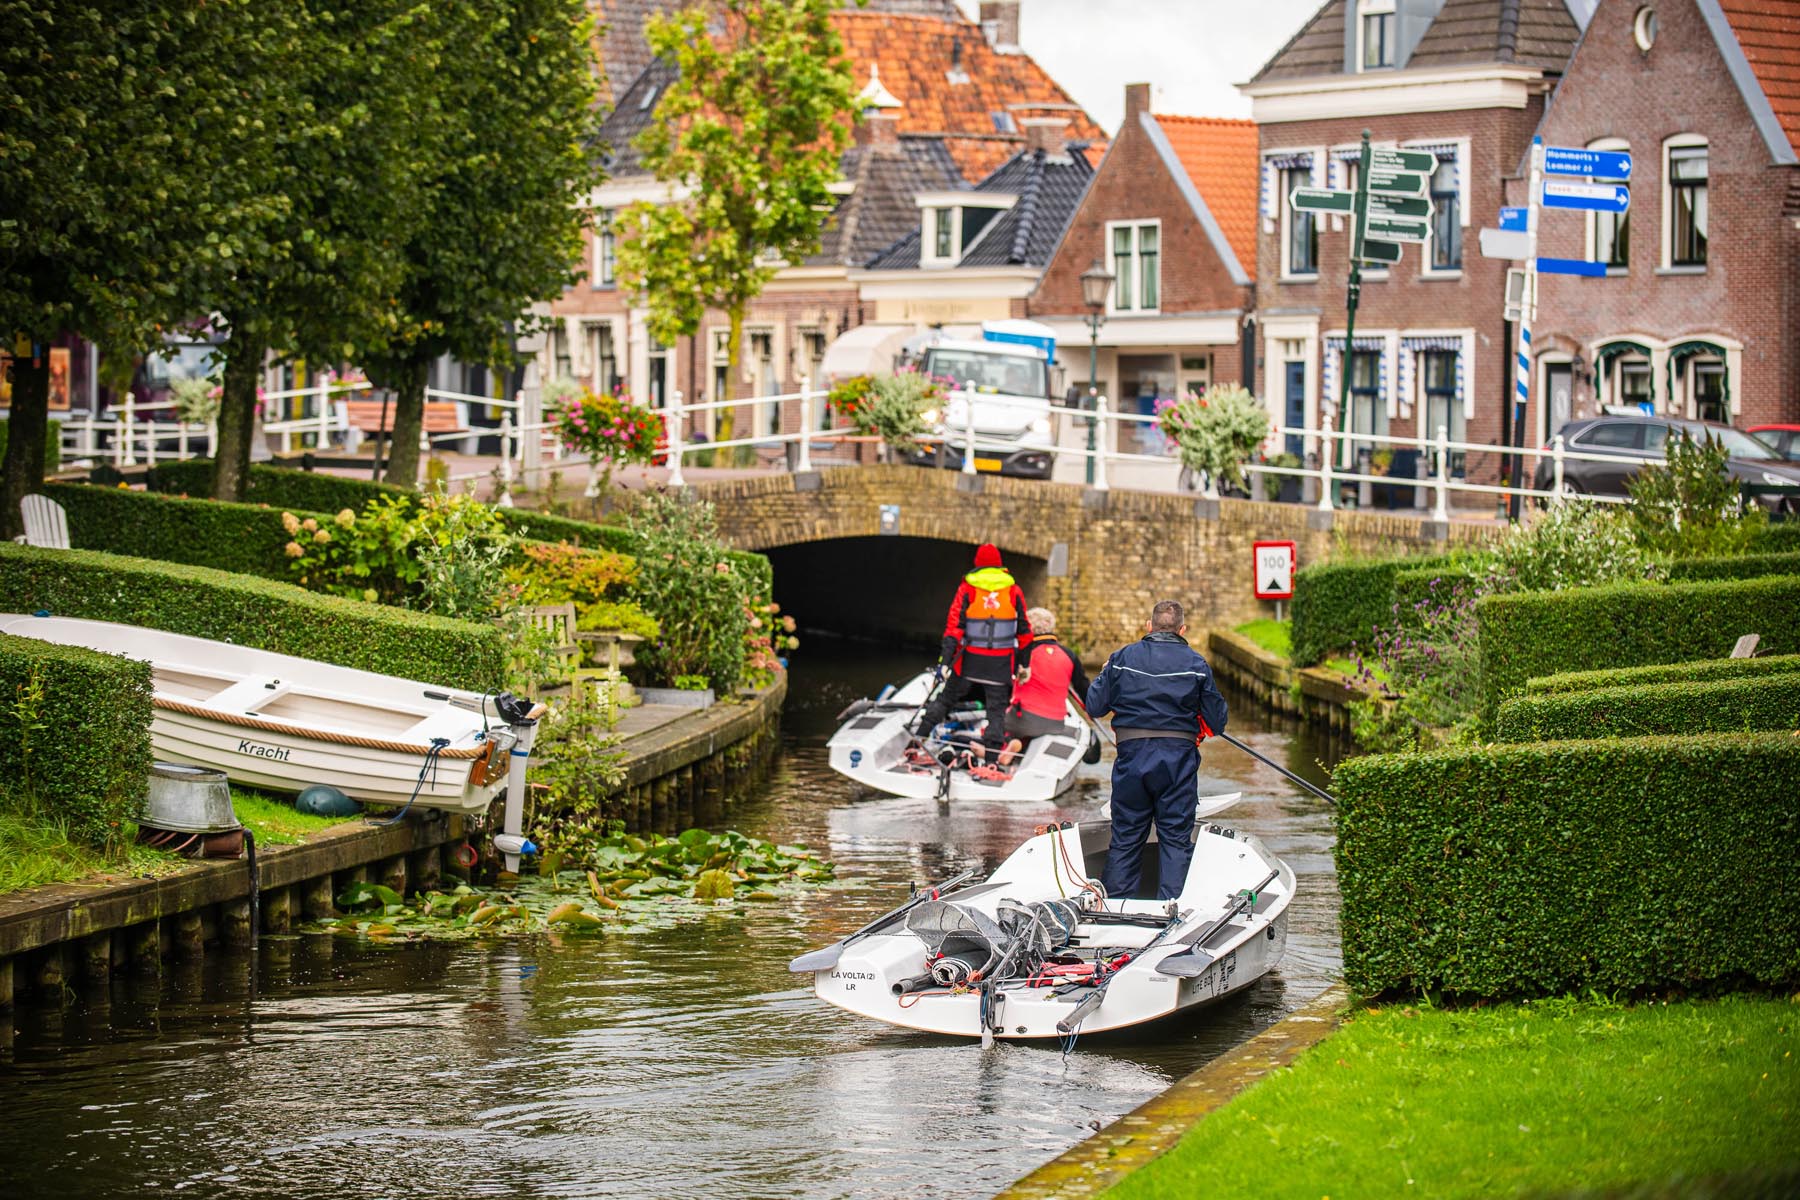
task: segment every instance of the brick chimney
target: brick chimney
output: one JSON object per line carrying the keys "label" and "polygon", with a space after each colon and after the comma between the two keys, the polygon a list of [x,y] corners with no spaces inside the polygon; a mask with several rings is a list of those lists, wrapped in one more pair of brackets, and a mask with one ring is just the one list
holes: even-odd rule
{"label": "brick chimney", "polygon": [[984,0],[979,6],[979,22],[986,40],[998,53],[1019,53],[1020,11],[1020,0]]}
{"label": "brick chimney", "polygon": [[854,126],[854,141],[858,146],[873,147],[889,147],[898,145],[900,116],[897,110],[877,110],[866,113],[863,121]]}
{"label": "brick chimney", "polygon": [[1150,111],[1151,105],[1151,85],[1147,83],[1132,83],[1125,86],[1125,118],[1127,122],[1135,120],[1138,115]]}
{"label": "brick chimney", "polygon": [[1025,149],[1030,150],[1042,150],[1048,155],[1061,155],[1066,152],[1065,137],[1068,121],[1062,117],[1027,117],[1020,121],[1025,138]]}

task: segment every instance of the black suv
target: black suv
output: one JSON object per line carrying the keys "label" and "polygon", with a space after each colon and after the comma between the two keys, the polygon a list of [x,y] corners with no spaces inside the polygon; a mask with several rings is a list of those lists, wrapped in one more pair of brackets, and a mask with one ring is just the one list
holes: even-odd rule
{"label": "black suv", "polygon": [[[1606,456],[1606,461],[1565,460],[1563,490],[1566,495],[1627,495],[1627,483],[1647,463],[1663,463],[1668,438],[1679,431],[1695,440],[1708,439],[1721,443],[1729,453],[1728,470],[1771,512],[1800,513],[1800,468],[1783,460],[1772,447],[1744,431],[1718,423],[1650,416],[1606,416],[1568,422],[1559,429],[1568,452]],[[1546,455],[1538,459],[1532,487],[1546,491],[1552,489],[1553,463]]]}

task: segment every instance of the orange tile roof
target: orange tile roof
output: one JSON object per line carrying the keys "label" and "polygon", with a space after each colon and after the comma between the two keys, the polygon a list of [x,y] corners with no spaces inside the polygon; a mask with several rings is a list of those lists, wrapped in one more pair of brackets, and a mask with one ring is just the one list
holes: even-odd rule
{"label": "orange tile roof", "polygon": [[1800,0],[1720,0],[1720,4],[1789,142],[1800,152]]}
{"label": "orange tile roof", "polygon": [[1158,115],[1153,118],[1160,124],[1189,178],[1201,195],[1245,272],[1254,278],[1256,267],[1256,223],[1258,176],[1258,141],[1255,121],[1219,118]]}
{"label": "orange tile roof", "polygon": [[[1092,142],[1096,160],[1106,134],[1028,54],[995,52],[976,23],[894,13],[840,11],[832,19],[844,41],[856,86],[867,83],[872,66],[879,66],[881,82],[903,105],[896,111],[901,133],[941,135],[966,179],[972,183],[984,178],[1025,144],[1018,122],[1033,116],[1067,116],[1067,138]],[[1011,115],[1014,132],[996,128],[995,113]]]}

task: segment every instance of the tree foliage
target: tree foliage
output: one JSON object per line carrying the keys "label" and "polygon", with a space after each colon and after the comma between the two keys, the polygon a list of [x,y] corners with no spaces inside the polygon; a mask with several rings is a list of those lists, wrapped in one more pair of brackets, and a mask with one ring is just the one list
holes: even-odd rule
{"label": "tree foliage", "polygon": [[577,204],[600,179],[595,150],[598,128],[594,24],[582,0],[522,0],[501,7],[475,3],[441,6],[437,12],[456,29],[457,66],[436,81],[443,89],[419,218],[395,249],[399,275],[384,349],[361,359],[374,381],[398,390],[388,482],[411,486],[417,474],[425,369],[433,358],[450,353],[465,362],[499,366],[511,362],[514,335],[533,330],[526,310],[535,301],[559,294],[577,278],[583,216]]}
{"label": "tree foliage", "polygon": [[730,319],[729,365],[737,365],[743,313],[784,261],[797,262],[817,251],[855,104],[855,90],[832,19],[832,0],[706,0],[684,11],[645,22],[650,50],[680,72],[659,103],[657,117],[636,142],[645,167],[674,191],[668,202],[635,204],[623,213],[618,272],[623,283],[644,297],[651,333],[667,344],[696,331],[708,309],[723,310]]}
{"label": "tree foliage", "polygon": [[1755,544],[1767,522],[1766,513],[1757,505],[1746,505],[1741,486],[1728,469],[1729,452],[1721,442],[1711,436],[1696,440],[1677,429],[1666,439],[1664,466],[1646,466],[1626,483],[1632,500],[1629,511],[1641,542],[1656,551],[1678,557],[1741,553]]}

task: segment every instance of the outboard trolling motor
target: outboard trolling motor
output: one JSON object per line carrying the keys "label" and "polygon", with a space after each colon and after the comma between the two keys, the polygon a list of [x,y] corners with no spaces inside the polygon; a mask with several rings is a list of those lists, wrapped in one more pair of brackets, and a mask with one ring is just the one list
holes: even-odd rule
{"label": "outboard trolling motor", "polygon": [[493,697],[493,704],[501,719],[506,722],[515,740],[511,748],[502,829],[494,838],[495,847],[503,853],[505,870],[515,873],[519,870],[521,855],[535,853],[538,847],[522,835],[523,815],[527,793],[526,777],[528,760],[540,719],[548,709],[541,703],[532,704],[503,691]]}

